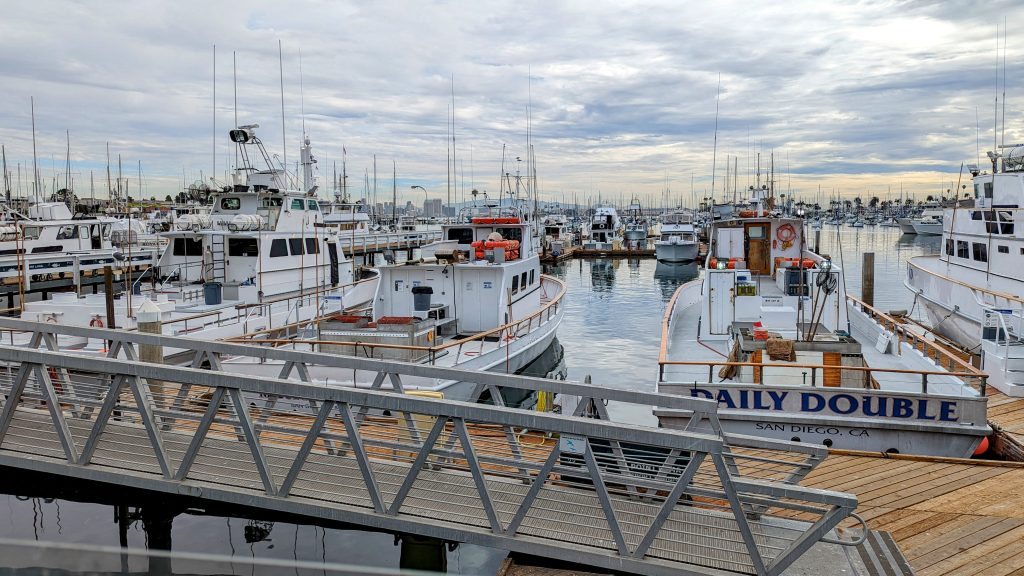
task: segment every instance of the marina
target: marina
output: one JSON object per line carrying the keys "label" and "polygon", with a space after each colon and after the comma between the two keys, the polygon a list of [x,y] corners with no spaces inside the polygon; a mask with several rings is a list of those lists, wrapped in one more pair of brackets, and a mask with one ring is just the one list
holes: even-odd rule
{"label": "marina", "polygon": [[[469,576],[1010,576],[1024,574],[1024,283],[1024,135],[1018,118],[1023,7],[814,3],[719,5],[523,4],[255,3],[226,9],[189,0],[132,11],[105,0],[70,5],[43,0],[7,9],[1,35],[0,185],[0,502],[0,574],[90,575],[463,574]],[[740,22],[758,22],[757,42],[735,33]]]}

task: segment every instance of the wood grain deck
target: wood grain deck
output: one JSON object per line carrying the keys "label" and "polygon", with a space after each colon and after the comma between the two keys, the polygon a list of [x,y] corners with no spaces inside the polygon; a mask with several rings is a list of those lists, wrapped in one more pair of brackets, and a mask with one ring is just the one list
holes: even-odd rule
{"label": "wood grain deck", "polygon": [[857,511],[868,523],[871,529],[890,532],[918,576],[955,575],[1002,576],[1024,574],[1024,463],[902,457],[886,457],[882,455],[834,452],[808,476],[802,485],[854,493],[860,501]]}

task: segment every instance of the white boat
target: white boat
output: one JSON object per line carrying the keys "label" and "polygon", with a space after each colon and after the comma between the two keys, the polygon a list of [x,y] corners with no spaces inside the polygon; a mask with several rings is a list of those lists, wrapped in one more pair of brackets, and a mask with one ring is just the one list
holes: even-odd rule
{"label": "white boat", "polygon": [[575,235],[572,231],[569,221],[565,214],[559,213],[545,215],[541,224],[542,230],[542,248],[545,252],[554,256],[558,256],[563,253],[574,244],[575,239]]}
{"label": "white boat", "polygon": [[682,210],[678,210],[662,215],[661,238],[655,242],[656,257],[659,262],[676,263],[690,262],[698,259],[698,242],[694,227],[692,214]]}
{"label": "white boat", "polygon": [[621,247],[622,237],[620,233],[621,223],[614,206],[608,205],[596,207],[589,226],[589,239],[582,245],[586,249],[609,250]]}
{"label": "white boat", "polygon": [[[232,140],[238,145],[243,164],[235,173],[235,183],[213,193],[212,212],[180,216],[175,223],[177,230],[162,235],[169,241],[151,281],[123,278],[124,293],[116,298],[113,321],[117,328],[135,329],[139,311],[147,301],[157,306],[165,334],[211,339],[228,338],[299,322],[330,312],[367,304],[375,293],[375,278],[357,283],[352,263],[338,247],[336,234],[321,227],[323,217],[313,193],[310,150],[307,142],[303,149],[306,191],[287,190],[288,175],[278,169],[259,170],[249,164],[247,158],[270,158],[255,134],[255,125],[230,131]],[[57,324],[104,326],[109,322],[105,294],[80,295],[67,293],[55,294],[51,300],[26,303],[21,318]],[[105,343],[61,338],[62,346],[101,349]]]}
{"label": "white boat", "polygon": [[920,218],[912,220],[912,223],[915,233],[919,235],[943,235],[943,210],[938,208],[932,208],[923,211]]}
{"label": "white boat", "polygon": [[916,231],[914,227],[913,219],[909,217],[903,217],[895,219],[900,229],[903,234],[916,234]]}
{"label": "white boat", "polygon": [[[493,212],[491,216],[476,216],[465,222],[442,225],[443,239],[422,248],[420,261],[380,267],[380,280],[369,314],[349,314],[318,322],[313,336],[277,343],[301,349],[478,370],[488,370],[514,373],[527,366],[551,345],[564,313],[565,283],[541,273],[537,238],[524,210],[515,210],[513,214]],[[474,385],[454,380],[402,377],[403,388],[442,395],[448,399],[467,399]],[[310,378],[325,385],[370,387],[376,373],[347,375],[310,368]],[[281,366],[244,360],[230,364],[230,370],[262,374],[279,373]]]}
{"label": "white boat", "polygon": [[42,202],[29,205],[27,216],[8,210],[3,215],[3,221],[0,221],[0,256],[47,254],[66,254],[105,250],[109,252],[113,247],[110,241],[111,230],[113,226],[113,219],[81,218],[76,219],[66,204],[62,202]]}
{"label": "white boat", "polygon": [[982,365],[994,387],[1009,395],[1024,396],[1024,292],[1024,280],[1020,274],[1024,261],[1024,149],[1016,148],[1004,159],[1001,169],[993,173],[980,171],[973,165],[974,206],[946,208],[944,218],[946,224],[940,254],[914,257],[908,263],[905,284],[915,295],[915,301],[923,306],[935,331],[982,355]]}
{"label": "white boat", "polygon": [[[958,371],[944,370],[913,346],[907,334],[887,316],[846,296],[840,266],[806,248],[800,219],[762,216],[719,221],[711,231],[709,254],[703,278],[680,286],[670,303],[664,318],[658,392],[718,399],[720,406],[719,417],[725,431],[827,445],[834,448],[958,457],[968,457],[991,431],[986,422],[986,399],[983,393],[984,374],[950,356]],[[679,428],[689,424],[689,414],[671,410],[656,410],[661,426]]]}
{"label": "white boat", "polygon": [[624,237],[627,243],[632,247],[645,247],[648,233],[648,225],[646,220],[643,216],[641,205],[637,199],[633,199],[627,208],[627,216],[624,228]]}

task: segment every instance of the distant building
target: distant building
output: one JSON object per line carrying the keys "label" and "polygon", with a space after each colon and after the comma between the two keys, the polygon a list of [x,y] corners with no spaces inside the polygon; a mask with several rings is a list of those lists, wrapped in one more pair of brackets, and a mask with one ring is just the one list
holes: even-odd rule
{"label": "distant building", "polygon": [[439,218],[443,216],[443,204],[441,199],[426,199],[424,202],[422,214],[424,218]]}

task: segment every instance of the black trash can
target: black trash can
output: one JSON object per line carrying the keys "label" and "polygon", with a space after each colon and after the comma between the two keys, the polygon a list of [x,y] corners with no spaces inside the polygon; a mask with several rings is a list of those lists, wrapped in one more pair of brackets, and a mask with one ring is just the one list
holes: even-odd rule
{"label": "black trash can", "polygon": [[432,287],[428,286],[414,286],[412,290],[414,301],[413,309],[416,311],[427,311],[430,309],[433,291]]}
{"label": "black trash can", "polygon": [[218,305],[222,303],[222,284],[218,282],[208,282],[204,284],[204,301],[206,305]]}

